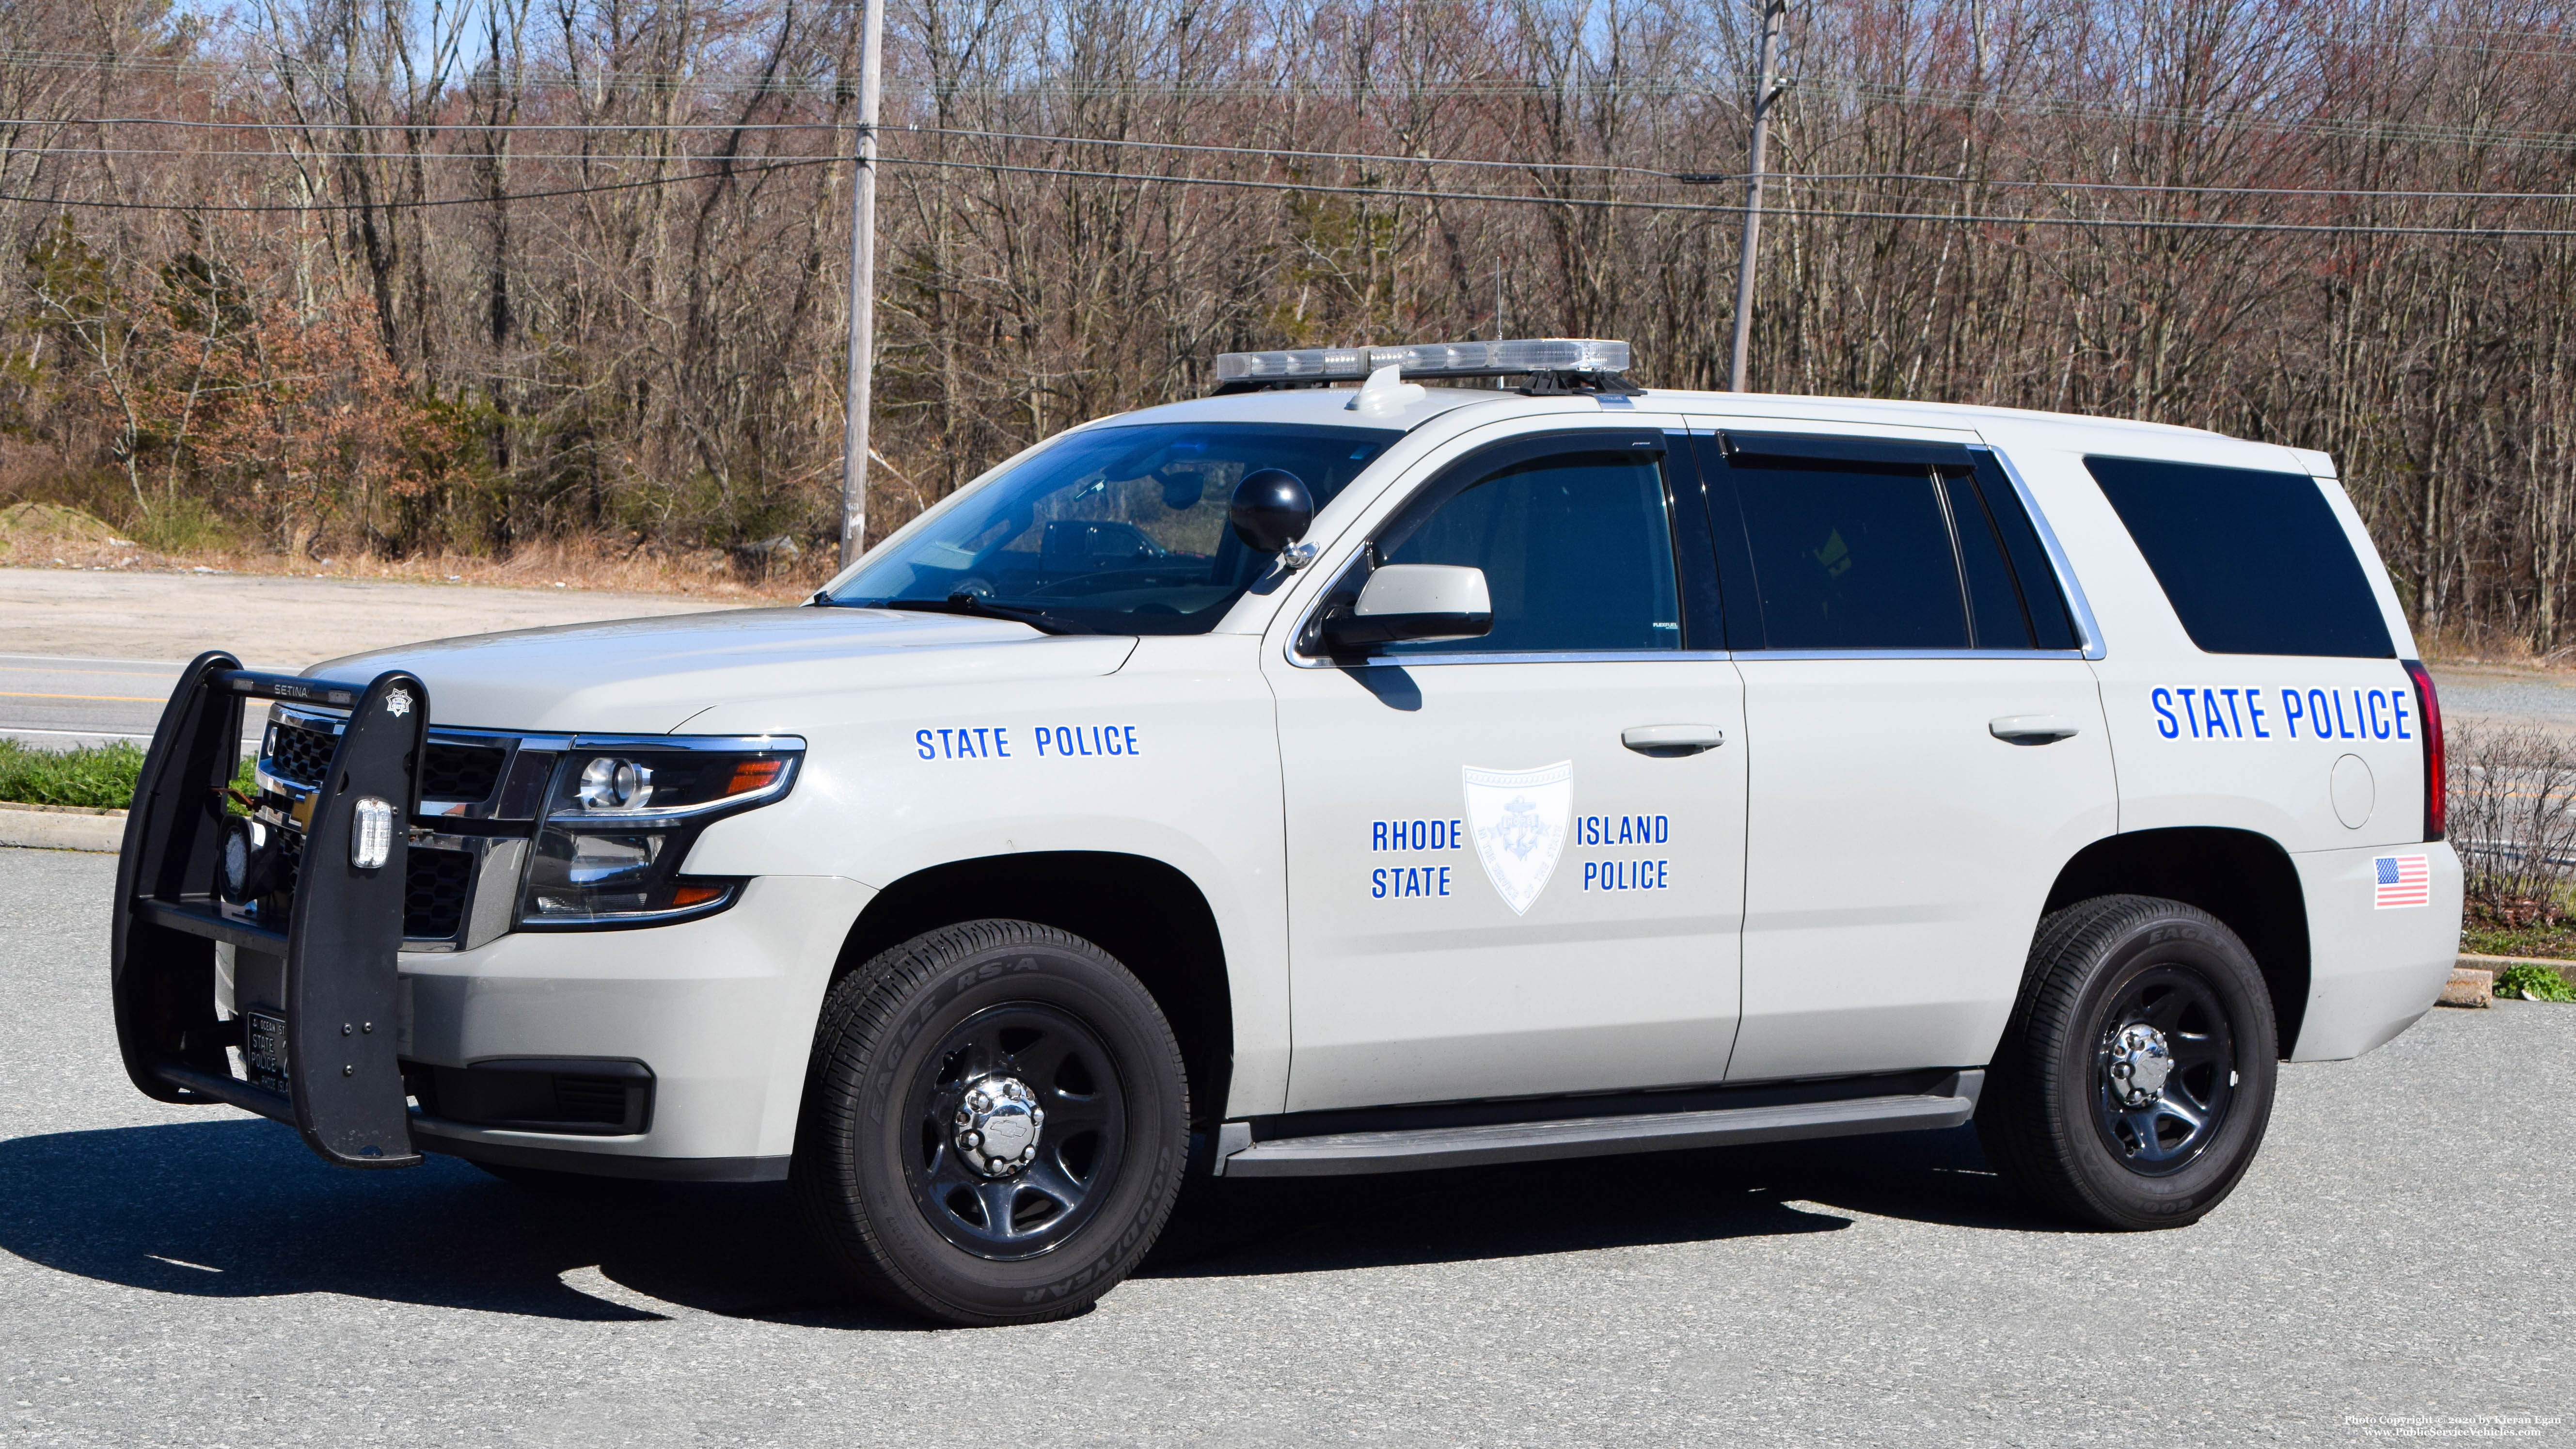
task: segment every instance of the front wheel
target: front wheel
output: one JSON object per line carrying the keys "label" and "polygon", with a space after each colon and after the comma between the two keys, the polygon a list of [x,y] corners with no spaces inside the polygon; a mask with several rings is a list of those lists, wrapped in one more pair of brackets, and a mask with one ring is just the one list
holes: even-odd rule
{"label": "front wheel", "polygon": [[870,1296],[953,1324],[988,1325],[1046,1320],[1079,1312],[1130,1272],[1158,1235],[1178,1191],[1187,1148],[1188,1093],[1177,1042],[1151,995],[1119,962],[1090,943],[1045,925],[987,919],[917,936],[844,978],[826,998],[791,1175],[801,1210],[830,1257]]}
{"label": "front wheel", "polygon": [[2110,895],[2081,902],[2047,916],[2034,943],[2027,983],[1992,1068],[1975,1120],[1989,1159],[2007,1181],[2065,1216],[2100,1227],[2132,1231],[2193,1223],[2232,1192],[2259,1148],[2271,1109],[2277,1054],[2274,1016],[2267,987],[2251,952],[2225,924],[2197,909],[2171,900]]}

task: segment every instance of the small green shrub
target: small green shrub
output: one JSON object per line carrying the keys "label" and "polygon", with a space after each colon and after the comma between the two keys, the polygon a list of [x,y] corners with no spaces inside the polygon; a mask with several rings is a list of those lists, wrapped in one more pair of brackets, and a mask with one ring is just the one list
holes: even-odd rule
{"label": "small green shrub", "polygon": [[[144,756],[142,748],[123,742],[53,752],[0,737],[0,800],[45,805],[119,809],[129,807]],[[245,759],[235,773],[232,786],[246,792],[252,788],[251,761]]]}
{"label": "small green shrub", "polygon": [[118,743],[56,752],[0,738],[0,800],[62,806],[125,808],[130,802],[144,752],[132,743]]}
{"label": "small green shrub", "polygon": [[2549,967],[2528,963],[2509,966],[2499,974],[2494,983],[2494,991],[2497,996],[2566,1003],[2576,1001],[2576,989],[2557,971]]}
{"label": "small green shrub", "polygon": [[2576,958],[2576,933],[2564,923],[2553,926],[2490,926],[2472,919],[2464,931],[2460,931],[2460,948],[2476,957],[2542,957],[2554,963]]}

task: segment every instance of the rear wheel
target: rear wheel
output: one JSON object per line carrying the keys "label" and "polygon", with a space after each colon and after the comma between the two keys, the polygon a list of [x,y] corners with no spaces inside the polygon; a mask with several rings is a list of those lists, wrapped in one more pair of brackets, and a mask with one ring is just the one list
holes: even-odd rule
{"label": "rear wheel", "polygon": [[2212,916],[2176,901],[2111,895],[2081,902],[2044,919],[2033,949],[2027,982],[1981,1098],[1976,1122],[1989,1158],[2002,1176],[2042,1203],[2071,1218],[2106,1228],[2135,1230],[2187,1225],[2225,1199],[2250,1165],[2269,1120],[2277,1056],[2274,1014],[2259,967],[2239,937]]}
{"label": "rear wheel", "polygon": [[1188,1095],[1177,1043],[1152,997],[1113,957],[1071,934],[1026,922],[983,920],[928,933],[886,953],[839,982],[825,1003],[791,1175],[802,1212],[831,1259],[869,1296],[955,1324],[978,1325],[1044,1320],[1079,1312],[1131,1271],[1157,1236],[1177,1194],[1187,1145]]}

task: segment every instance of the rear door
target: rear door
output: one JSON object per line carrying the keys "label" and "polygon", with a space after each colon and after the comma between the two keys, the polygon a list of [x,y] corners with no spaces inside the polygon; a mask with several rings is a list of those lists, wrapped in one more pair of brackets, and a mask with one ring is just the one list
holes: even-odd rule
{"label": "rear door", "polygon": [[2058,869],[2078,848],[2116,828],[2116,790],[2098,696],[2071,614],[2025,502],[1993,453],[1947,440],[1844,437],[1729,427],[1696,435],[1710,487],[1731,645],[1744,682],[1749,802],[1741,1028],[1729,1080],[1980,1064],[1988,1059],[2011,1007],[2041,908]]}

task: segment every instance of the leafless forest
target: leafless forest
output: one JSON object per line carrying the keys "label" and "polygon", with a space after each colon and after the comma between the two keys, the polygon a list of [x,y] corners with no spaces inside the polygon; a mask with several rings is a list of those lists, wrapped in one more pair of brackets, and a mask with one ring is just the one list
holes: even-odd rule
{"label": "leafless forest", "polygon": [[[74,502],[155,537],[213,530],[291,550],[499,552],[574,536],[626,550],[827,550],[835,529],[841,410],[857,6],[778,0],[248,0],[232,11],[169,10],[158,0],[15,0],[0,9],[1,493]],[[2011,404],[2166,419],[2335,453],[2423,626],[2547,652],[2576,642],[2576,23],[2543,0],[1795,0],[1790,9],[1754,349],[1755,388]],[[871,530],[880,532],[1020,445],[1089,415],[1201,391],[1221,349],[1505,333],[1628,337],[1648,383],[1722,385],[1758,15],[1725,0],[891,0]]]}

